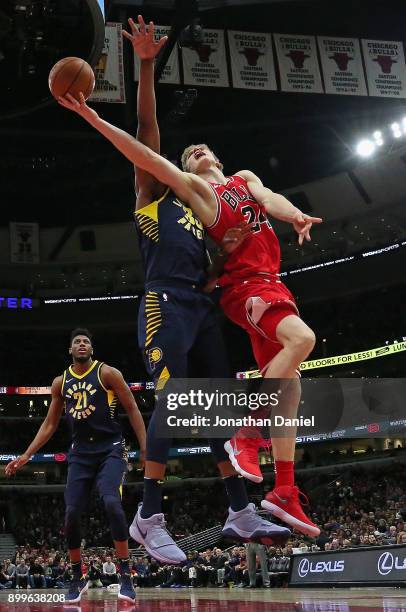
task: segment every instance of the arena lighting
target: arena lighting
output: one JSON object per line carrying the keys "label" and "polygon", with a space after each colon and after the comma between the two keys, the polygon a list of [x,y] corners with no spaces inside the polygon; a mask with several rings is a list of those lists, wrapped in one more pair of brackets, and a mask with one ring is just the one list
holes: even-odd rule
{"label": "arena lighting", "polygon": [[357,154],[362,157],[369,157],[375,152],[376,146],[376,145],[372,140],[368,139],[362,139],[358,144],[356,148]]}
{"label": "arena lighting", "polygon": [[382,133],[382,132],[378,130],[373,133],[373,135],[374,139],[377,146],[382,146],[384,143]]}
{"label": "arena lighting", "polygon": [[400,126],[401,125],[397,122],[395,122],[391,124],[391,128],[393,133],[393,135],[395,138],[399,138],[402,136],[402,132]]}
{"label": "arena lighting", "polygon": [[390,137],[398,140],[405,136],[406,136],[406,116],[405,116],[393,122],[385,128],[375,130],[370,137],[367,137],[363,139],[356,145],[355,150],[357,154],[364,158],[369,157],[375,152],[376,147],[381,147],[385,144],[391,144],[387,142]]}

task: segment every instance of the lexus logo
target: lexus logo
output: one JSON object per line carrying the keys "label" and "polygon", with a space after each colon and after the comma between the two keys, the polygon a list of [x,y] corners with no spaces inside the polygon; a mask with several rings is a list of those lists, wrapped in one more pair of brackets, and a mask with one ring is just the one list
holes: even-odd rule
{"label": "lexus logo", "polygon": [[387,575],[392,571],[394,564],[394,558],[393,556],[390,552],[386,552],[382,554],[381,555],[378,560],[378,570],[379,574],[383,576]]}
{"label": "lexus logo", "polygon": [[390,552],[386,552],[381,554],[378,560],[378,571],[383,577],[391,573],[393,569],[406,571],[406,557],[402,558],[403,557],[393,556]]}
{"label": "lexus logo", "polygon": [[298,575],[302,578],[306,577],[309,573],[313,574],[334,573],[343,572],[345,568],[345,560],[327,561],[318,561],[314,563],[305,558],[300,561],[298,568]]}
{"label": "lexus logo", "polygon": [[310,564],[308,559],[305,558],[300,561],[298,568],[298,573],[301,578],[304,578],[308,573],[310,568]]}

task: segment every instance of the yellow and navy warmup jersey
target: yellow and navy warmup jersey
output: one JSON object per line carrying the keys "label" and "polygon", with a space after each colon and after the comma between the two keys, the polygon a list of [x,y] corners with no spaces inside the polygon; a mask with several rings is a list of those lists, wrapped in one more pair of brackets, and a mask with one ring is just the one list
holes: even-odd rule
{"label": "yellow and navy warmup jersey", "polygon": [[181,202],[168,188],[161,198],[134,212],[141,253],[143,258],[146,284],[158,281],[178,281],[202,286],[206,283],[207,275],[208,260],[204,238],[204,229],[202,223],[194,214],[191,209]]}
{"label": "yellow and navy warmup jersey", "polygon": [[84,439],[94,436],[108,438],[121,434],[121,428],[118,420],[117,409],[118,400],[113,391],[105,388],[101,380],[101,369],[104,363],[94,360],[85,374],[79,375],[74,372],[71,365],[63,374],[61,395],[65,401],[66,417],[72,432],[73,441]]}

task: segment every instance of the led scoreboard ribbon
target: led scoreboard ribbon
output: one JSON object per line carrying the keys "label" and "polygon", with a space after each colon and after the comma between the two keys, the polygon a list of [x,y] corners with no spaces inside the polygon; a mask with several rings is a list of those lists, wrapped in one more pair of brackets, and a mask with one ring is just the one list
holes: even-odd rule
{"label": "led scoreboard ribbon", "polygon": [[[406,342],[400,342],[359,352],[328,357],[302,362],[300,367],[301,371],[320,368],[351,364],[362,361],[386,356],[404,351],[406,351]],[[252,371],[238,372],[236,377],[240,379],[260,377],[259,370],[250,370]]]}
{"label": "led scoreboard ribbon", "polygon": [[[301,363],[301,371],[353,364],[357,362],[373,359],[395,354],[406,351],[406,342],[398,342],[393,344],[352,353],[306,361]],[[51,387],[35,387],[21,386],[17,387],[5,386],[0,386],[0,394],[35,395],[51,395]],[[145,382],[139,382],[127,383],[129,387],[132,391],[153,390],[155,385],[150,381]],[[249,370],[251,371],[239,372],[235,375],[237,379],[244,379],[260,377],[259,370]]]}

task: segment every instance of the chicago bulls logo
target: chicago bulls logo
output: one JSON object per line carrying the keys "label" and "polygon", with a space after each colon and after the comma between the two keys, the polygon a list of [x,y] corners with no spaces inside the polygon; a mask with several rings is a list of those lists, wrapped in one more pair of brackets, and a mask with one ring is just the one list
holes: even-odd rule
{"label": "chicago bulls logo", "polygon": [[333,59],[336,63],[340,71],[345,71],[348,69],[348,65],[349,61],[353,61],[354,58],[350,56],[346,53],[335,52],[333,56],[329,56],[329,59]]}
{"label": "chicago bulls logo", "polygon": [[258,49],[247,47],[248,48],[244,48],[241,52],[240,50],[239,53],[244,55],[247,61],[249,66],[257,66],[257,63],[260,56],[264,55],[266,55],[258,50]]}
{"label": "chicago bulls logo", "polygon": [[373,61],[378,63],[381,69],[384,74],[390,74],[392,70],[392,65],[398,61],[396,60],[395,60],[391,57],[384,55],[378,55]]}
{"label": "chicago bulls logo", "polygon": [[304,51],[299,50],[295,50],[293,51],[289,51],[291,52],[285,56],[289,57],[291,59],[296,69],[302,69],[304,65],[305,60],[309,58],[310,58],[310,56],[305,54]]}
{"label": "chicago bulls logo", "polygon": [[210,55],[214,52],[218,50],[216,49],[211,47],[211,46],[207,44],[204,44],[197,46],[194,50],[198,53],[200,62],[205,63],[209,62]]}

